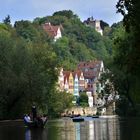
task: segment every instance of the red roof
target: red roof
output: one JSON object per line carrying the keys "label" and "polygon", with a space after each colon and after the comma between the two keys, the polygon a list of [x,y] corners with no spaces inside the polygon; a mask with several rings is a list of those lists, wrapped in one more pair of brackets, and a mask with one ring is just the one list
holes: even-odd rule
{"label": "red roof", "polygon": [[66,79],[67,79],[67,83],[68,82],[70,74],[70,71],[63,71],[64,79],[64,83],[66,83]]}
{"label": "red roof", "polygon": [[[63,71],[64,79],[64,84],[66,81],[66,79],[69,80],[69,78],[71,71]],[[79,79],[81,75],[82,71],[78,70],[74,71],[73,70],[72,75],[74,79],[77,73],[78,79]]]}
{"label": "red roof", "polygon": [[78,69],[82,71],[83,71],[84,77],[88,79],[92,79],[96,77],[98,77],[101,65],[101,61],[95,60],[95,61],[81,62],[78,64]]}
{"label": "red roof", "polygon": [[101,62],[102,61],[96,60],[95,61],[81,62],[78,64],[78,69],[82,70],[80,69],[91,68],[96,68],[94,67],[99,68],[100,68]]}
{"label": "red roof", "polygon": [[82,71],[81,70],[77,70],[73,72],[72,73],[72,74],[75,79],[76,73],[78,77],[78,79],[79,79],[81,75]]}
{"label": "red roof", "polygon": [[57,32],[60,27],[61,26],[55,26],[50,24],[52,23],[45,23],[44,25],[43,23],[43,28],[49,35],[49,36],[54,38],[57,34]]}

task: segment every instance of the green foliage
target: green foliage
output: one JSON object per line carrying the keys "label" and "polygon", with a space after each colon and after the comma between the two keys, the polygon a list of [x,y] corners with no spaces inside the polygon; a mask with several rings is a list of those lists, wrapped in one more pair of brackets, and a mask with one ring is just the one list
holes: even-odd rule
{"label": "green foliage", "polygon": [[55,90],[51,92],[54,94],[52,94],[47,98],[49,98],[48,101],[48,114],[49,116],[55,118],[53,117],[57,117],[60,116],[63,111],[67,108],[71,107],[72,106],[72,102],[73,96],[70,94],[64,92],[60,92]]}
{"label": "green foliage", "polygon": [[38,17],[34,19],[33,23],[40,25],[45,23],[46,21],[47,23],[47,17],[43,17],[43,18]]}
{"label": "green foliage", "polygon": [[[35,103],[37,107],[39,112],[46,113],[51,116],[55,116],[59,115],[67,107],[71,106],[72,98],[69,94],[59,92],[55,90],[58,76],[58,72],[56,68],[60,65],[57,59],[59,55],[55,53],[52,45],[46,34],[38,24],[32,23],[28,21],[20,21],[15,23],[15,27],[12,28],[4,24],[0,24],[0,91],[1,89],[0,98],[0,119],[6,119],[17,118],[21,117],[25,113],[30,113],[32,104]],[[61,50],[66,51],[62,48],[69,42],[66,38],[62,39],[63,45]],[[67,58],[67,51],[65,56]]]}
{"label": "green foliage", "polygon": [[62,10],[64,11],[59,11],[54,13],[53,16],[63,16],[68,18],[69,19],[79,18],[78,17],[77,15],[73,15],[75,14],[70,10]]}
{"label": "green foliage", "polygon": [[[139,45],[140,39],[139,40],[140,30],[139,22],[140,16],[140,11],[139,6],[140,8],[140,2],[137,0],[130,0],[126,1],[122,0],[119,0],[117,5],[118,11],[119,12],[120,12],[124,15],[124,19],[123,20],[124,26],[126,30],[126,32],[130,33],[129,34],[127,39],[126,37],[126,41],[129,41],[129,49],[128,49],[131,55],[130,57],[129,55],[130,61],[131,59],[129,66],[129,68],[130,72],[135,71],[136,71],[136,74],[139,74],[140,70],[140,67],[138,66],[140,57],[139,53],[140,53]],[[131,41],[130,39],[131,37]]]}
{"label": "green foliage", "polygon": [[121,95],[120,99],[121,98],[117,103],[116,112],[116,113],[120,115],[121,116],[134,116],[138,115],[137,109],[132,107],[129,100],[128,101],[128,97],[127,99],[126,96]]}
{"label": "green foliage", "polygon": [[112,70],[113,74],[112,80],[118,92],[122,95],[123,99],[119,102],[120,110],[121,114],[129,115],[128,114],[134,115],[136,114],[138,110],[136,112],[137,106],[140,102],[139,90],[140,84],[139,80],[140,76],[140,65],[139,67],[140,53],[139,45],[140,39],[139,40],[140,32],[140,25],[139,27],[140,12],[139,8],[140,6],[140,2],[137,0],[119,0],[116,7],[117,7],[118,12],[120,12],[124,17],[123,22],[117,23],[119,24],[114,24],[112,25],[112,29],[108,34],[113,41],[114,41],[113,50],[113,62],[111,70]]}
{"label": "green foliage", "polygon": [[88,95],[87,97],[86,93],[80,93],[79,100],[80,106],[85,107],[89,106],[88,105]]}
{"label": "green foliage", "polygon": [[4,24],[9,25],[10,25],[11,21],[10,16],[9,14],[7,17],[5,17],[4,21],[3,19]]}
{"label": "green foliage", "polygon": [[39,25],[34,23],[34,24],[29,21],[25,21],[21,20],[23,21],[16,21],[14,25],[14,26],[16,30],[17,34],[25,39],[29,42],[32,41],[38,43],[47,42],[45,41],[50,41],[49,38],[49,37],[43,30]]}
{"label": "green foliage", "polygon": [[[94,28],[88,27],[81,22],[77,15],[75,15],[72,11],[68,10],[65,10],[56,12],[51,16],[49,16],[41,18],[36,18],[34,21],[34,23],[42,24],[46,22],[49,22],[54,25],[61,25],[62,27],[62,34],[63,38],[57,41],[54,45],[54,49],[56,53],[57,55],[58,53],[58,60],[64,68],[71,69],[75,68],[75,67],[79,61],[85,61],[89,60],[98,59],[105,61],[110,61],[112,58],[112,43],[111,39],[107,36],[102,36],[98,33],[96,32]],[[67,39],[67,44],[65,44],[65,51],[64,48],[61,52],[62,47],[60,46],[64,46],[64,43]],[[60,48],[60,50],[57,49]]]}

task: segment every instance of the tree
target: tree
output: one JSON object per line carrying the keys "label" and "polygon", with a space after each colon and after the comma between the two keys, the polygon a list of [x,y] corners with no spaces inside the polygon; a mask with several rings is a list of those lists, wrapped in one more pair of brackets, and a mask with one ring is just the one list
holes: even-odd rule
{"label": "tree", "polygon": [[48,111],[48,115],[53,118],[56,117],[60,116],[63,111],[68,108],[72,106],[72,104],[73,96],[70,94],[64,92],[56,91],[58,90],[53,90],[52,93],[54,93],[49,96],[48,97],[47,103]]}
{"label": "tree", "polygon": [[62,10],[64,11],[59,11],[54,13],[53,16],[64,16],[68,18],[68,19],[77,18],[78,18],[78,16],[74,14],[71,10]]}
{"label": "tree", "polygon": [[3,21],[6,25],[10,25],[11,22],[10,15],[9,15],[6,17],[5,18]]}
{"label": "tree", "polygon": [[86,93],[80,93],[79,100],[80,106],[87,107],[88,105],[88,95],[87,97]]}
{"label": "tree", "polygon": [[116,7],[117,7],[118,12],[119,12],[124,16],[123,20],[123,24],[121,23],[111,26],[113,27],[112,38],[114,41],[114,46],[113,55],[114,57],[112,71],[114,75],[114,82],[115,86],[121,95],[127,99],[125,100],[121,100],[125,103],[126,101],[129,102],[126,107],[125,105],[127,112],[126,110],[125,114],[131,113],[129,111],[133,112],[133,116],[136,113],[137,105],[140,101],[139,92],[140,83],[138,79],[140,78],[140,73],[139,75],[140,70],[139,63],[140,58],[139,53],[140,53],[139,44],[140,40],[138,36],[140,35],[139,19],[140,11],[139,9],[140,3],[138,0],[119,0]]}

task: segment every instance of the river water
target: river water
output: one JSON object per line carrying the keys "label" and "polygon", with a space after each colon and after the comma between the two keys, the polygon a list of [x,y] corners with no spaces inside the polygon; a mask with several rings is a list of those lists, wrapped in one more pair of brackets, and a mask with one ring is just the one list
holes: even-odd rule
{"label": "river water", "polygon": [[44,129],[28,129],[28,128],[24,126],[23,122],[18,121],[14,122],[13,121],[9,122],[0,122],[0,140],[140,140],[140,118],[94,118],[86,117],[84,122],[74,122],[69,118],[65,118],[53,120],[49,120],[46,125]]}

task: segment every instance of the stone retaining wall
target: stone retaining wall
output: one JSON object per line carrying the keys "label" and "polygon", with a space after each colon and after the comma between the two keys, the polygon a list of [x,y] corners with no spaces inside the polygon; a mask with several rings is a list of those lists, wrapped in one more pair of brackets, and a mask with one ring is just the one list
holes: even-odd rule
{"label": "stone retaining wall", "polygon": [[95,115],[97,112],[97,108],[95,107],[83,107],[85,108],[81,107],[73,107],[69,109],[66,109],[63,114],[64,115],[68,115],[69,114],[70,115],[75,114],[73,115],[78,115],[78,114],[87,116],[88,115]]}

